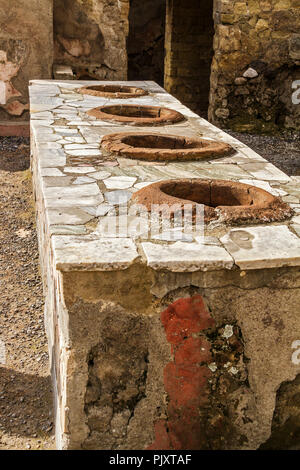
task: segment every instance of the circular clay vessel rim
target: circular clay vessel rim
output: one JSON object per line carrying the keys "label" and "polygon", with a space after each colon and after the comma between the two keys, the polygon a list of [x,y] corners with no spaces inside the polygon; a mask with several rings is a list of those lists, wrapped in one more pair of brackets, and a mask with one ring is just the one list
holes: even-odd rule
{"label": "circular clay vessel rim", "polygon": [[[255,186],[228,180],[204,179],[194,178],[196,179],[175,179],[160,181],[149,185],[141,189],[132,195],[132,200],[136,203],[145,206],[148,211],[153,210],[153,205],[159,206],[163,206],[162,214],[164,210],[169,217],[173,213],[163,207],[175,207],[177,211],[186,204],[192,205],[193,213],[194,217],[196,208],[200,204],[204,204],[204,218],[206,223],[218,219],[221,214],[223,223],[245,223],[270,222],[281,221],[290,218],[293,214],[292,208],[279,197],[273,195],[261,188]],[[257,201],[250,205],[230,205],[220,204],[212,206],[207,203],[196,202],[192,200],[173,196],[164,192],[163,187],[172,184],[196,184],[209,186],[209,190],[212,191],[212,187],[220,188],[229,187],[233,187],[236,189],[244,189],[256,196],[266,200],[262,202]]]}
{"label": "circular clay vessel rim", "polygon": [[[233,153],[234,149],[228,144],[203,138],[195,137],[187,137],[180,135],[149,133],[116,133],[106,135],[102,138],[101,147],[108,151],[123,157],[148,161],[183,161],[202,160],[206,158],[219,158]],[[152,137],[154,136],[176,140],[185,139],[189,145],[194,143],[199,145],[202,142],[209,145],[203,147],[181,148],[173,149],[152,147],[138,147],[127,144],[124,140],[131,137]]]}
{"label": "circular clay vessel rim", "polygon": [[[94,96],[110,98],[121,99],[136,98],[148,95],[148,91],[138,87],[127,85],[122,85],[106,84],[108,85],[102,84],[104,85],[95,85],[85,86],[78,89],[77,90],[78,93],[83,94]],[[115,92],[102,90],[104,91],[95,90],[96,87],[111,88],[120,88],[120,90]]]}
{"label": "circular clay vessel rim", "polygon": [[[101,106],[87,111],[87,114],[101,120],[108,121],[116,122],[125,124],[138,125],[161,125],[167,123],[176,123],[185,120],[184,115],[175,110],[161,106],[143,105],[115,105],[111,105]],[[115,114],[110,114],[104,111],[110,108],[115,108],[117,107],[127,109],[139,108],[146,111],[154,111],[159,110],[164,112],[162,116],[154,117],[138,117],[130,116]]]}

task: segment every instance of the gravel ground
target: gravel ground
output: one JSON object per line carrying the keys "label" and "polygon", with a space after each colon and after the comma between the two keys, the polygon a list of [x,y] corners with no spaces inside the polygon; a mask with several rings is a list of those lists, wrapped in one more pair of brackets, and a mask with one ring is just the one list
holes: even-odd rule
{"label": "gravel ground", "polygon": [[6,349],[6,361],[3,365],[3,350],[0,359],[0,419],[0,449],[48,449],[54,447],[53,437],[51,384],[49,376],[47,347],[43,322],[43,298],[39,267],[38,253],[29,165],[29,139],[15,138],[0,138],[0,284],[0,338]]}
{"label": "gravel ground", "polygon": [[300,132],[297,134],[293,134],[284,137],[272,136],[264,136],[245,134],[238,133],[226,130],[228,133],[250,147],[263,157],[268,160],[288,175],[293,176],[300,175]]}
{"label": "gravel ground", "polygon": [[[47,346],[43,322],[43,296],[39,268],[38,253],[29,165],[29,140],[22,138],[0,138],[0,241],[1,245],[0,256],[0,339],[6,346],[6,363],[2,365],[0,353],[0,449],[54,449],[51,388],[48,366]],[[287,138],[258,136],[234,133],[229,130],[230,134],[244,142],[282,170],[291,175],[300,175],[300,138],[295,136]]]}

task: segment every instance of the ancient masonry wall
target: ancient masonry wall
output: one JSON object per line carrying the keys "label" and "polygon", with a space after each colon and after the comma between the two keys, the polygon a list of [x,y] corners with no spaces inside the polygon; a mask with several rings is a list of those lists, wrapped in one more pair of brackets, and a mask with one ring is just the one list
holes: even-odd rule
{"label": "ancient masonry wall", "polygon": [[[300,47],[300,0],[294,0],[231,0],[166,0],[165,60],[164,80],[166,89],[192,109],[206,117],[209,106],[209,120],[220,127],[249,132],[277,132],[283,129],[298,130],[300,125],[299,81]],[[159,21],[158,14],[153,12],[154,18],[143,14],[142,8],[150,8],[148,1],[136,9],[136,2],[132,2],[133,9],[130,16],[130,0],[32,0],[5,0],[0,3],[0,121],[23,121],[28,119],[28,80],[36,78],[51,78],[53,64],[71,66],[76,78],[115,80],[126,79],[128,72],[128,54],[130,54],[130,78],[135,76],[138,67],[142,75],[151,69],[157,80],[162,81],[161,72],[163,57],[163,21]],[[141,49],[135,47],[135,39],[150,26],[154,36],[144,33]],[[134,23],[133,40],[127,44],[130,20]],[[163,2],[156,1],[157,13],[164,15]],[[144,48],[154,44],[146,59]],[[142,16],[148,24],[143,27]],[[152,61],[152,54],[160,57]]]}
{"label": "ancient masonry wall", "polygon": [[[32,167],[36,203],[40,253],[45,291],[45,322],[48,338],[55,402],[57,447],[65,449],[226,449],[291,448],[299,445],[300,408],[299,404],[300,260],[300,200],[299,177],[289,177],[240,142],[198,116],[152,82],[137,82],[130,85],[144,88],[150,94],[125,101],[139,105],[166,106],[185,115],[182,122],[154,127],[139,127],[137,131],[191,137],[203,137],[230,144],[235,151],[227,157],[194,161],[145,161],[128,159],[106,151],[100,145],[104,135],[122,132],[137,132],[136,126],[98,119],[86,113],[89,109],[107,104],[124,104],[123,100],[79,94],[78,88],[96,82],[52,81],[35,80],[30,86],[31,104]],[[147,185],[157,181],[180,178],[224,179],[256,186],[278,196],[293,209],[292,217],[276,223],[266,221],[237,226],[227,225],[221,221],[207,228],[205,241],[193,233],[182,238],[163,230],[154,236],[139,231],[140,218],[130,215],[131,229],[127,232],[121,211],[114,212],[119,203],[131,205],[134,194]],[[121,229],[114,233],[114,224]]]}
{"label": "ancient masonry wall", "polygon": [[123,80],[127,78],[127,61],[126,40],[128,33],[129,0],[54,0],[54,63],[72,66],[75,76],[80,79],[94,79]]}
{"label": "ancient masonry wall", "polygon": [[292,95],[297,91],[291,87],[293,83],[300,78],[299,66],[300,62],[300,0],[273,0],[259,1],[255,0],[241,1],[215,0],[214,20],[215,24],[214,56],[212,66],[209,119],[216,124],[226,128],[231,128],[238,131],[257,132],[273,132],[283,128],[295,130],[300,129],[300,104],[292,103]]}
{"label": "ancient masonry wall", "polygon": [[0,122],[9,120],[22,121],[29,119],[29,110],[28,87],[29,79],[40,78],[50,78],[52,73],[53,51],[52,2],[48,0],[9,0],[0,2]]}

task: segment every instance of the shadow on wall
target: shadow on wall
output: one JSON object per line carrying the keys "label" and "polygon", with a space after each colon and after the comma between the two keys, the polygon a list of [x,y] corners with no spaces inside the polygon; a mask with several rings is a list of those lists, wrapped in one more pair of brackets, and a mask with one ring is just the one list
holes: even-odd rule
{"label": "shadow on wall", "polygon": [[[104,52],[105,44],[103,35],[98,24],[85,13],[84,9],[84,5],[77,1],[71,0],[54,0],[54,62],[58,64],[64,64],[73,66],[78,79],[93,79],[102,78],[105,70],[110,68],[104,62]],[[97,69],[104,69],[102,72]]]}
{"label": "shadow on wall", "polygon": [[276,406],[272,424],[272,433],[270,439],[260,447],[260,450],[278,450],[282,449],[293,450],[300,450],[300,375],[298,375],[294,381],[283,383],[277,393]]}
{"label": "shadow on wall", "polygon": [[11,435],[33,437],[39,436],[44,437],[52,433],[52,420],[51,413],[52,407],[51,384],[50,377],[43,377],[25,374],[0,366],[0,429]]}

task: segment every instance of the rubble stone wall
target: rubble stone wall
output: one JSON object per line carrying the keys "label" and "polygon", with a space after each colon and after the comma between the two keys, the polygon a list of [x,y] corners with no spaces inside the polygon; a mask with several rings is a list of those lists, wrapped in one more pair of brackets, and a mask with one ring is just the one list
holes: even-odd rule
{"label": "rubble stone wall", "polygon": [[[124,80],[129,73],[130,79],[153,79],[162,84],[163,79],[165,88],[191,109],[204,116],[208,115],[211,122],[223,128],[231,128],[237,131],[271,133],[285,129],[298,130],[300,125],[300,30],[300,0],[166,0],[158,0],[139,3],[134,0],[34,0],[2,0],[0,8],[0,121],[23,121],[28,119],[28,79],[51,78],[53,64],[71,66],[77,79]],[[166,28],[164,23],[166,7]],[[165,46],[165,62],[163,56]]]}
{"label": "rubble stone wall", "polygon": [[266,0],[262,1],[252,0],[243,1],[233,0],[215,0],[214,17],[215,27],[214,56],[212,64],[209,119],[214,123],[223,127],[231,128],[237,131],[260,132],[275,132],[282,128],[291,129],[299,129],[300,123],[300,104],[296,105],[296,96],[293,104],[292,96],[296,94],[296,90],[292,86],[296,87],[295,81],[300,79],[299,67],[300,63],[300,0]]}
{"label": "rubble stone wall", "polygon": [[[62,447],[72,449],[139,449],[162,450],[256,449],[265,446],[286,429],[285,421],[274,427],[274,411],[295,420],[299,413],[298,403],[291,411],[284,393],[285,402],[276,405],[281,396],[279,390],[281,384],[294,380],[298,369],[291,361],[292,354],[291,345],[299,326],[299,268],[247,272],[246,280],[237,273],[230,276],[224,271],[194,274],[192,283],[183,275],[153,273],[136,266],[121,273],[63,273],[60,290],[65,296],[58,309],[62,315],[64,304],[68,312],[68,329],[62,324],[58,325],[59,336],[54,340],[53,349],[57,365],[57,383],[69,382],[64,393],[57,395],[60,405],[66,412],[62,414]],[[162,298],[151,295],[148,289],[152,282],[170,292]],[[292,448],[299,443],[297,435],[291,434],[280,448]],[[143,277],[143,284],[135,282]]]}
{"label": "rubble stone wall", "polygon": [[56,64],[71,65],[78,79],[92,78],[96,79],[121,80],[127,78],[127,61],[126,40],[128,33],[129,0],[122,1],[116,0],[54,0],[54,60]]}

